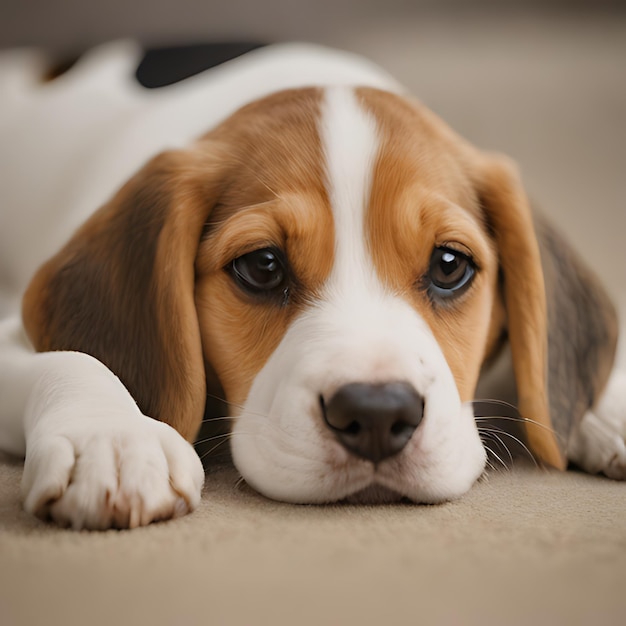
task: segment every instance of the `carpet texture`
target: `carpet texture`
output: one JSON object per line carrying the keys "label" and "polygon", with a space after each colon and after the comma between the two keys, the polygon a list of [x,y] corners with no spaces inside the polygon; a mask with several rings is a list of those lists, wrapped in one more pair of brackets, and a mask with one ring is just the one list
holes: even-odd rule
{"label": "carpet texture", "polygon": [[18,503],[19,464],[0,465],[0,602],[3,624],[382,624],[444,623],[449,624],[622,624],[626,611],[623,589],[626,566],[626,496],[623,484],[575,473],[559,475],[530,470],[494,474],[480,483],[461,501],[439,506],[293,506],[268,501],[238,483],[233,469],[221,469],[208,476],[200,508],[190,517],[131,531],[75,532],[48,527],[22,513]]}
{"label": "carpet texture", "polygon": [[[3,457],[0,461],[0,625],[5,626],[38,625],[332,624],[473,624],[620,625],[626,623],[626,485],[577,473],[548,473],[528,468],[492,473],[459,502],[436,506],[292,506],[265,500],[240,483],[230,467],[215,467],[208,475],[200,508],[189,517],[128,532],[72,532],[46,525],[22,513],[19,502],[20,463]],[[507,152],[519,160],[531,194],[557,222],[611,288],[617,301],[626,309],[626,255],[623,244],[626,222],[624,168],[626,161],[626,20],[515,20],[392,20],[352,25],[326,42],[363,53],[384,65],[463,134],[481,146]]]}

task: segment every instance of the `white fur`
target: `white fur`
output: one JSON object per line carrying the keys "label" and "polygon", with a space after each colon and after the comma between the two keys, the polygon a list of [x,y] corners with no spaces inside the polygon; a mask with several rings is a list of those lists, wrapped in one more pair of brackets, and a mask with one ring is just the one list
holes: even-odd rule
{"label": "white fur", "polygon": [[103,529],[112,526],[130,527],[184,514],[197,506],[204,477],[202,466],[193,448],[172,428],[143,415],[120,381],[100,362],[86,354],[74,352],[54,352],[35,354],[24,335],[18,318],[10,318],[0,323],[0,397],[2,401],[0,418],[0,448],[15,454],[25,454],[22,493],[26,510],[35,514],[52,516],[57,522],[77,528]]}
{"label": "white fur", "polygon": [[[430,329],[408,303],[387,291],[378,279],[366,249],[367,234],[364,224],[378,143],[376,123],[360,108],[351,89],[327,89],[320,130],[326,158],[328,196],[332,206],[336,237],[334,265],[320,302],[310,307],[292,324],[281,343],[256,378],[233,431],[232,447],[235,463],[246,480],[268,497],[297,502],[323,502],[342,499],[376,484],[418,502],[434,502],[454,498],[467,491],[484,469],[485,453],[478,436],[472,412],[461,405],[453,376]],[[400,380],[410,382],[425,399],[425,418],[402,453],[374,467],[372,463],[349,456],[324,425],[319,403],[319,394],[328,399],[339,386],[351,382],[378,382]]]}
{"label": "white fur", "polygon": [[626,480],[626,369],[615,368],[600,401],[593,411],[588,411],[578,425],[572,431],[568,444],[568,458],[590,474],[600,473],[617,480]]}

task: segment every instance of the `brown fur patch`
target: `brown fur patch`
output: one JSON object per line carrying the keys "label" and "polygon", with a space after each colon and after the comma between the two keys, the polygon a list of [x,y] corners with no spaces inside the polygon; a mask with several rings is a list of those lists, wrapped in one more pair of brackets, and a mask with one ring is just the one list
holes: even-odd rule
{"label": "brown fur patch", "polygon": [[[143,412],[171,424],[189,440],[195,437],[204,410],[205,382],[197,318],[193,299],[195,251],[210,204],[210,196],[217,184],[216,165],[192,150],[160,154],[139,171],[115,196],[82,226],[63,249],[40,269],[29,286],[23,302],[24,325],[37,350],[75,350],[91,354],[110,368],[123,382]],[[199,174],[202,179],[202,187],[194,186]]]}
{"label": "brown fur patch", "polygon": [[[323,159],[317,129],[320,94],[316,89],[279,94],[244,108],[212,136],[234,147],[230,157],[237,166],[232,169],[219,203],[206,226],[196,265],[197,274],[196,301],[202,330],[205,359],[214,367],[230,402],[236,405],[244,401],[253,379],[280,342],[292,318],[322,285],[332,266],[334,240],[332,218],[324,186]],[[288,262],[290,277],[288,303],[264,302],[245,293],[223,269],[228,263],[239,256],[258,249],[272,246],[282,250]]]}

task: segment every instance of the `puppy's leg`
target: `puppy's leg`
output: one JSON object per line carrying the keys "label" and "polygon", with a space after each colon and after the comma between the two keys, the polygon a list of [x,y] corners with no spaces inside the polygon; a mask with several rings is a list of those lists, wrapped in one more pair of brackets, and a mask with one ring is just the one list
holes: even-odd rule
{"label": "puppy's leg", "polygon": [[571,433],[568,445],[568,458],[577,465],[589,473],[600,473],[617,480],[626,480],[626,369],[615,368],[612,373],[601,399],[593,411],[588,411]]}
{"label": "puppy's leg", "polygon": [[33,351],[29,344],[21,325],[18,316],[0,321],[0,450],[21,457],[25,456],[26,444],[24,429],[24,411],[33,382],[32,378],[26,366],[28,358],[33,355]]}
{"label": "puppy's leg", "polygon": [[76,352],[34,353],[24,337],[19,319],[3,322],[0,327],[0,446],[13,453],[25,452],[25,465],[22,486],[25,509],[41,517],[51,517],[59,523],[77,528],[133,527],[184,514],[197,506],[204,478],[202,466],[192,447],[171,427],[143,415],[118,378],[100,362],[88,355]]}

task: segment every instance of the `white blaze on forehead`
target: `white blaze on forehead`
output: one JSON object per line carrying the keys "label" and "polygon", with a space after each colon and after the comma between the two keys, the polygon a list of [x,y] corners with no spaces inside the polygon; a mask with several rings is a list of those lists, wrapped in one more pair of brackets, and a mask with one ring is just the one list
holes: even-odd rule
{"label": "white blaze on forehead", "polygon": [[[235,464],[246,480],[258,490],[272,498],[296,502],[325,502],[338,500],[372,485],[381,485],[417,501],[434,502],[459,495],[468,489],[484,468],[485,454],[470,410],[461,406],[454,378],[430,329],[408,301],[384,288],[378,278],[367,244],[366,220],[379,144],[376,120],[359,103],[353,89],[330,88],[325,93],[319,124],[326,169],[326,188],[334,218],[335,252],[333,267],[320,298],[294,318],[279,345],[256,376],[239,419],[235,421],[231,443]],[[325,426],[318,398],[330,399],[339,387],[351,382],[372,382],[407,381],[425,398],[425,415],[417,436],[408,443],[405,452],[375,468],[365,460],[350,457]]]}
{"label": "white blaze on forehead", "polygon": [[355,267],[367,267],[366,239],[364,217],[369,201],[374,165],[377,157],[379,145],[376,120],[360,106],[353,89],[345,87],[333,87],[326,90],[323,104],[320,129],[323,151],[326,161],[326,186],[334,218],[335,236],[335,261],[332,278],[339,280],[349,274],[354,280]]}
{"label": "white blaze on forehead", "polygon": [[369,206],[374,172],[380,145],[376,120],[360,104],[353,89],[342,87],[334,87],[326,90],[321,112],[320,133],[325,162],[326,186],[334,221],[335,247],[333,266],[320,301],[305,317],[318,328],[318,336],[325,334],[325,359],[332,353],[333,368],[327,381],[320,382],[318,392],[330,394],[340,381],[412,380],[401,364],[409,358],[404,343],[408,332],[413,332],[422,325],[415,312],[405,301],[389,292],[379,280],[367,243],[366,218]]}

